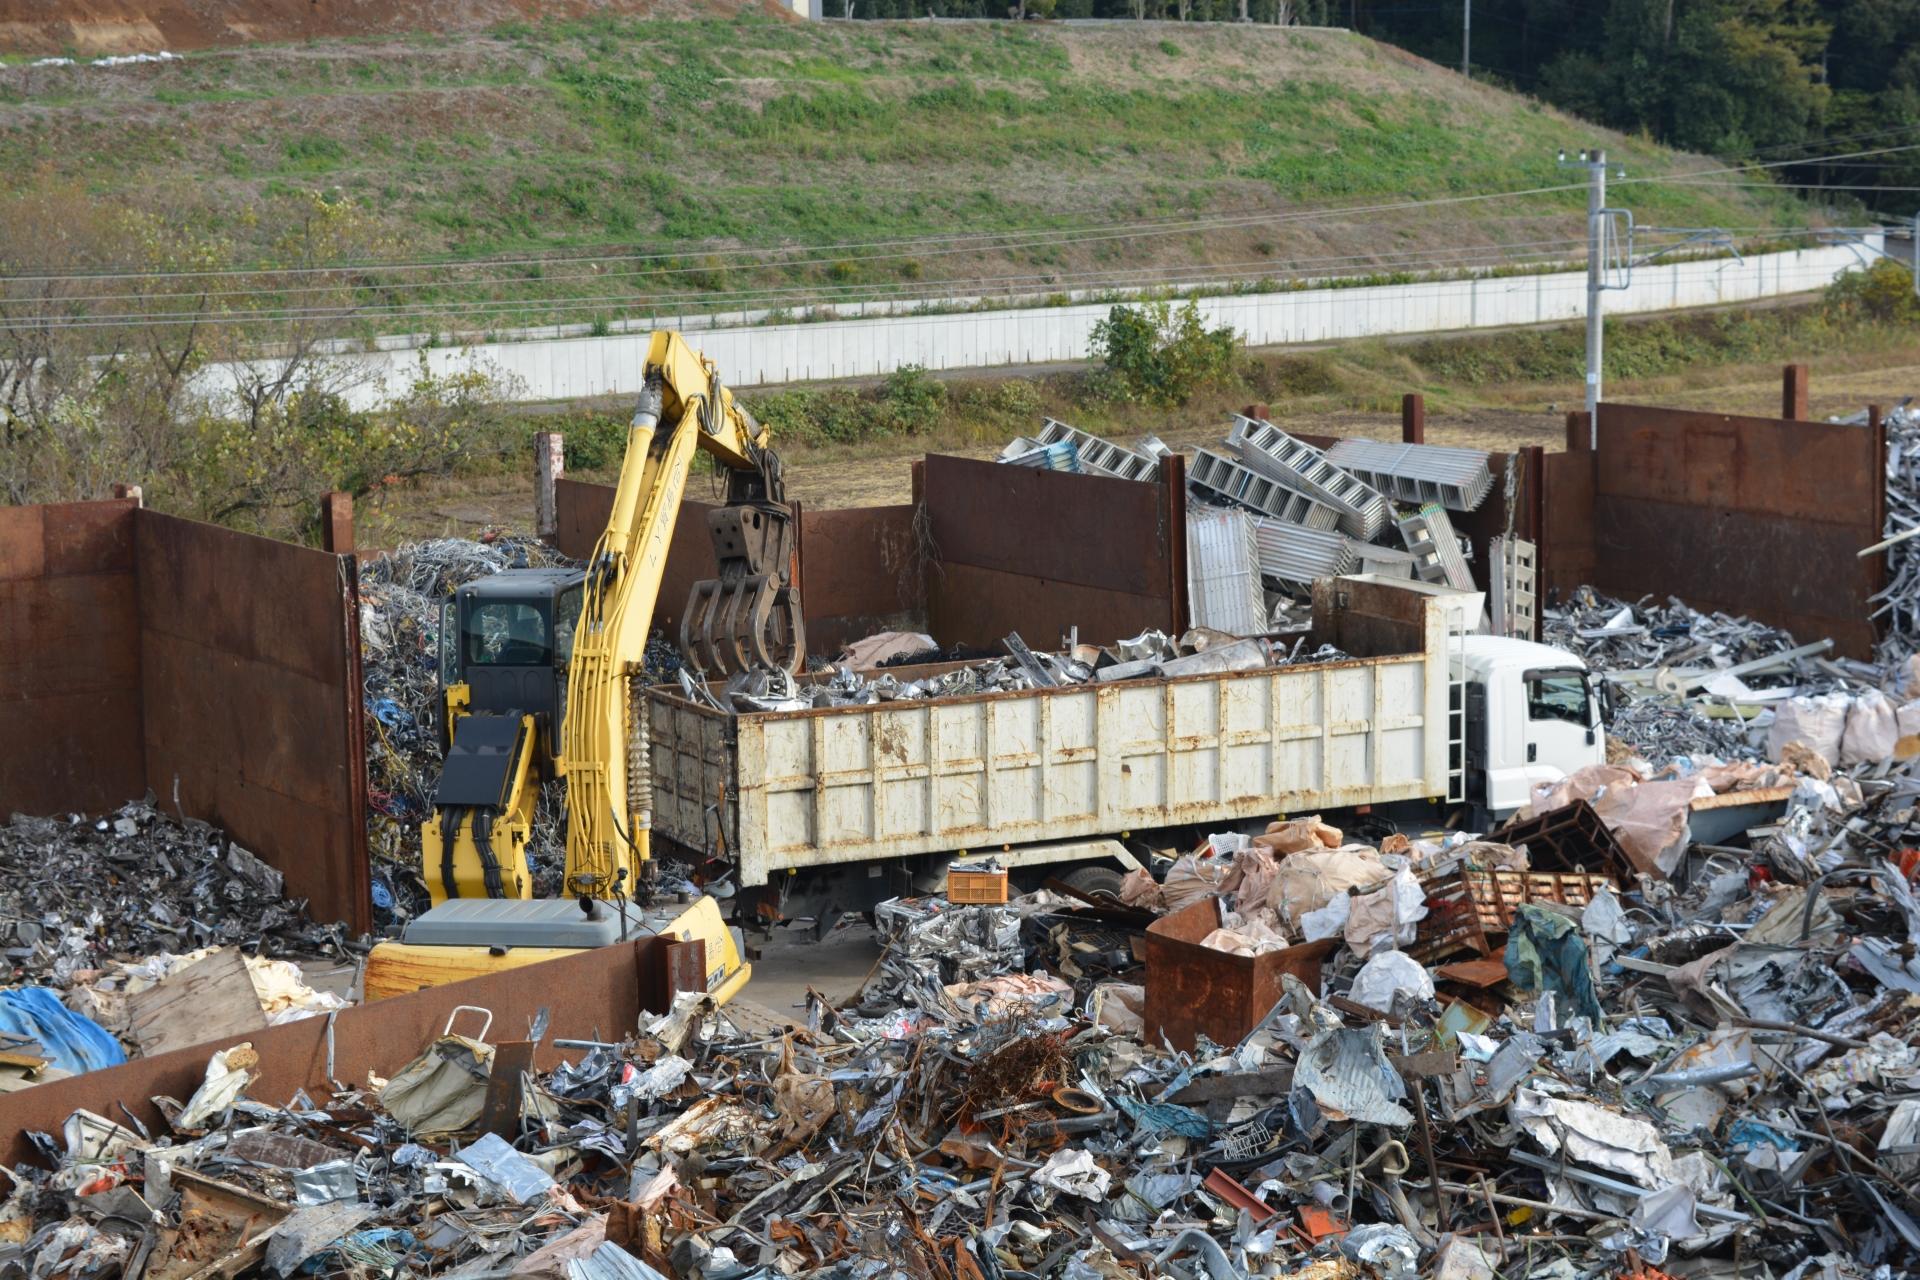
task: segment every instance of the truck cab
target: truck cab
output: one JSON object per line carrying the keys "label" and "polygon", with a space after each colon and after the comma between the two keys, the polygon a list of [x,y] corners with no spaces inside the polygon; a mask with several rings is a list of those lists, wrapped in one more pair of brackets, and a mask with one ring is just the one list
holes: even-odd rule
{"label": "truck cab", "polygon": [[1495,817],[1505,817],[1528,803],[1532,788],[1606,759],[1603,715],[1606,690],[1581,659],[1565,650],[1521,639],[1470,634],[1461,639],[1461,664],[1466,703],[1466,795]]}

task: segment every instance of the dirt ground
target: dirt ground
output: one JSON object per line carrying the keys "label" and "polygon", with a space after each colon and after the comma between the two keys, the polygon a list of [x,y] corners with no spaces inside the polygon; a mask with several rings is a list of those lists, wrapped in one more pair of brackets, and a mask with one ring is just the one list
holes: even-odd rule
{"label": "dirt ground", "polygon": [[[360,507],[358,539],[363,547],[383,547],[424,536],[471,536],[488,528],[524,530],[532,524],[532,489],[529,475],[504,474],[433,482]],[[847,446],[782,448],[789,495],[820,509],[904,503],[910,499],[910,462],[929,452],[991,458],[1002,442],[982,444],[942,438],[937,434]],[[1579,385],[1572,381],[1557,385],[1532,384],[1475,388],[1472,398],[1482,403],[1428,413],[1428,442],[1503,451],[1535,443],[1555,450],[1564,444],[1564,411],[1579,404]],[[1683,375],[1610,383],[1610,399],[1760,415],[1778,414],[1780,401],[1779,365],[1724,366]],[[1811,414],[1817,418],[1853,413],[1870,402],[1890,407],[1920,392],[1920,348],[1825,362],[1812,369]],[[1329,408],[1293,412],[1276,405],[1276,422],[1296,432],[1398,439],[1398,415]],[[1220,439],[1224,428],[1215,413],[1174,413],[1157,434],[1174,446],[1189,446]],[[701,497],[710,481],[697,477],[689,487],[690,496]]]}
{"label": "dirt ground", "polygon": [[790,12],[767,0],[543,0],[0,0],[0,52],[91,55],[193,50],[225,45],[418,32],[446,33],[483,30],[512,19],[576,18],[600,12],[681,17],[732,13],[749,6],[771,14]]}

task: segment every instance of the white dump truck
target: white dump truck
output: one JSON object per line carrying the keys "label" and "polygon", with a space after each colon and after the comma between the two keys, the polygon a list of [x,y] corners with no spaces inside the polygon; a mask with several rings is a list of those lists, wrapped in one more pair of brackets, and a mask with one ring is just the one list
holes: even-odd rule
{"label": "white dump truck", "polygon": [[[991,856],[1010,869],[1076,863],[1065,879],[1086,888],[1110,887],[1143,849],[1177,847],[1198,833],[1263,823],[1278,814],[1369,812],[1430,828],[1462,806],[1477,827],[1524,805],[1531,787],[1605,758],[1601,688],[1578,657],[1549,645],[1469,633],[1480,602],[1404,581],[1336,577],[1316,584],[1309,650],[1328,643],[1348,658],[1250,669],[801,710],[735,714],[698,703],[673,685],[648,691],[654,838],[680,846],[693,860],[724,859],[759,913],[817,914],[822,907],[859,908],[896,893],[937,888],[947,865],[960,856]],[[951,668],[894,669],[903,681]]]}

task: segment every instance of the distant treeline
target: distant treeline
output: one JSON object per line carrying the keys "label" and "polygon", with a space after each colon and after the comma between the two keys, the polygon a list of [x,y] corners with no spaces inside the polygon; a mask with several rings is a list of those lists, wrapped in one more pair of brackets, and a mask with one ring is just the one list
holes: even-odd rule
{"label": "distant treeline", "polygon": [[[1684,149],[1742,161],[1799,161],[1775,173],[1780,180],[1854,195],[1882,214],[1909,216],[1920,204],[1920,150],[1886,151],[1920,143],[1920,0],[1472,0],[1471,56],[1474,74],[1531,94],[1585,118]],[[1028,0],[1025,15],[1061,18],[1135,18],[1347,26],[1455,68],[1462,58],[1462,0]],[[849,3],[855,18],[1015,16],[1022,6],[1001,0],[823,0],[831,17]],[[1838,161],[1817,158],[1864,151],[1880,152]]]}

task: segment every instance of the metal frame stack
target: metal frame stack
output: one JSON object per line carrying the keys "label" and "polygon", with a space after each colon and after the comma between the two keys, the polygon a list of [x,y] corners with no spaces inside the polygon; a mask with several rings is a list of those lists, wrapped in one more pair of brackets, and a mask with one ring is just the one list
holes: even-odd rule
{"label": "metal frame stack", "polygon": [[1294,438],[1271,423],[1234,414],[1235,425],[1227,442],[1245,464],[1289,487],[1339,511],[1339,529],[1357,539],[1370,540],[1380,533],[1391,517],[1390,505],[1380,493],[1327,459],[1320,450]]}
{"label": "metal frame stack", "polygon": [[1378,491],[1408,503],[1437,503],[1449,509],[1464,512],[1474,511],[1487,499],[1493,483],[1488,454],[1478,450],[1348,439],[1339,441],[1324,453],[1328,461],[1350,472]]}
{"label": "metal frame stack", "polygon": [[1475,589],[1475,584],[1449,517],[1439,504],[1429,502],[1413,513],[1398,520],[1398,527],[1407,548],[1415,558],[1415,574],[1420,580],[1470,591]]}
{"label": "metal frame stack", "polygon": [[1321,578],[1354,573],[1359,556],[1356,545],[1345,535],[1335,530],[1315,529],[1276,519],[1255,519],[1253,525],[1261,573],[1281,581],[1309,585]]}
{"label": "metal frame stack", "polygon": [[1081,471],[1130,481],[1151,482],[1159,478],[1159,463],[1157,458],[1116,444],[1053,419],[1046,419],[1037,440],[1040,445],[1050,445],[1069,440],[1074,446]]}
{"label": "metal frame stack", "polygon": [[1340,516],[1339,511],[1210,449],[1202,448],[1196,450],[1188,478],[1191,485],[1204,489],[1230,503],[1249,507],[1276,520],[1300,525],[1313,530],[1331,531],[1338,527]]}
{"label": "metal frame stack", "polygon": [[1536,638],[1538,623],[1537,584],[1537,549],[1533,542],[1510,535],[1500,535],[1491,539],[1489,546],[1489,596],[1493,634],[1532,640]]}

